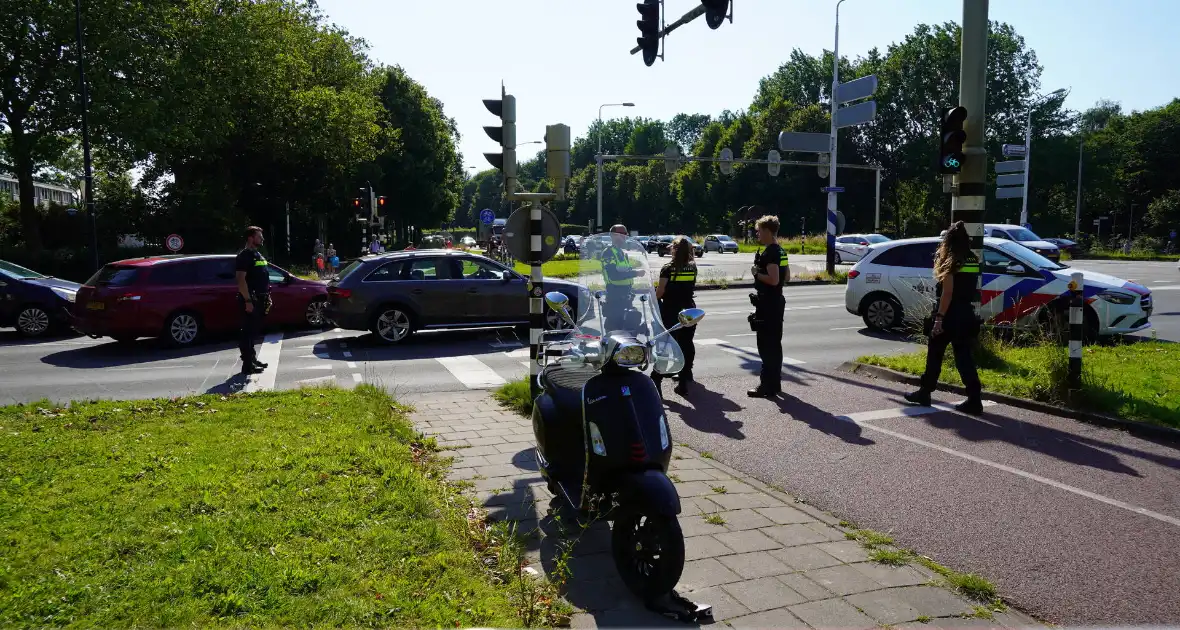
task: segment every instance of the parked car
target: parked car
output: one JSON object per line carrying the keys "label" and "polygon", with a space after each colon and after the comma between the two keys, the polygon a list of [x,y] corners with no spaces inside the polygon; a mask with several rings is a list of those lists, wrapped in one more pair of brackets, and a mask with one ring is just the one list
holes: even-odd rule
{"label": "parked car", "polygon": [[1056,245],[1040,237],[1028,229],[1018,225],[986,224],[984,228],[984,235],[1016,242],[1038,254],[1055,262],[1060,260],[1060,250]]}
{"label": "parked car", "polygon": [[1079,252],[1079,245],[1074,241],[1064,238],[1057,237],[1055,238],[1045,238],[1044,240],[1058,247],[1062,251],[1069,253],[1072,256]]}
{"label": "parked car", "polygon": [[[656,248],[656,253],[661,257],[669,255],[670,249],[676,237],[677,236],[660,236]],[[693,249],[694,256],[698,258],[703,256],[705,252],[704,247],[700,244],[696,243],[689,237],[685,236],[684,238],[689,241]]]}
{"label": "parked car", "polygon": [[839,264],[859,261],[868,252],[871,245],[878,243],[889,242],[889,238],[879,234],[847,234],[837,237],[836,242],[835,262]]}
{"label": "parked car", "polygon": [[732,253],[737,254],[739,250],[738,244],[733,238],[726,234],[714,234],[706,236],[704,240],[703,247],[704,251],[716,251],[720,253]]}
{"label": "parked car", "polygon": [[658,253],[661,249],[665,249],[670,246],[675,237],[672,235],[653,235],[643,244],[648,253]]}
{"label": "parked car", "polygon": [[[525,330],[529,324],[529,307],[526,277],[489,258],[460,251],[415,251],[392,253],[356,261],[329,283],[327,315],[338,327],[353,330],[370,330],[382,343],[399,344],[416,331],[427,329],[515,326]],[[561,291],[569,298],[571,311],[577,314],[577,304],[589,304],[589,290],[573,283],[545,278],[546,291]],[[555,329],[564,327],[558,314],[545,307],[546,328]]]}
{"label": "parked car", "polygon": [[0,327],[15,327],[18,333],[24,337],[33,338],[69,330],[70,320],[69,313],[80,285],[76,283],[41,274],[10,262],[0,260]]}
{"label": "parked car", "polygon": [[476,239],[471,236],[463,236],[460,242],[462,246],[466,248],[474,248],[478,247]]}
{"label": "parked car", "polygon": [[[192,346],[207,334],[234,331],[240,326],[235,273],[235,257],[231,255],[199,255],[195,256],[160,256],[124,260],[107,264],[90,278],[79,290],[72,310],[74,326],[82,333],[95,337],[108,336],[125,343],[140,337],[158,338],[173,346]],[[327,286],[323,282],[301,279],[272,264],[268,266],[273,304],[263,323],[269,327],[282,326],[321,327],[325,322],[323,313],[327,298]]]}
{"label": "parked car", "polygon": [[563,239],[562,246],[563,252],[566,254],[574,254],[579,253],[584,237],[580,235],[568,235]]}
{"label": "parked car", "polygon": [[[981,313],[991,325],[1033,329],[1054,322],[1062,327],[1066,321],[1071,272],[1081,271],[1084,279],[1084,331],[1087,339],[1138,332],[1149,327],[1153,304],[1150,290],[1139,284],[1100,273],[1073,269],[1055,262],[1014,241],[985,236],[982,273]],[[849,271],[846,292],[846,310],[861,317],[869,328],[882,331],[897,328],[907,321],[918,322],[931,313],[934,302],[933,260],[941,238],[928,237],[893,241],[873,245],[863,259]]]}

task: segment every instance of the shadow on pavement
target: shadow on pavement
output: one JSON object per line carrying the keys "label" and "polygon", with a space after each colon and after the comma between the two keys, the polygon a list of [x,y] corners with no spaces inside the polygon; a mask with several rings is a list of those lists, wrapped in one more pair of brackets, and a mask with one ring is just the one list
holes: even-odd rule
{"label": "shadow on pavement", "polygon": [[173,349],[161,347],[156,339],[143,339],[135,342],[127,343],[112,342],[93,346],[86,346],[45,355],[40,359],[44,363],[65,368],[87,369],[124,366],[183,358],[217,352],[237,347],[236,341],[213,341],[188,348]]}
{"label": "shadow on pavement", "polygon": [[849,444],[865,446],[875,444],[873,440],[863,436],[861,427],[855,423],[841,420],[832,414],[783,392],[775,400],[781,412],[795,420],[803,422],[812,428],[823,433],[837,437]]}
{"label": "shadow on pavement", "polygon": [[745,439],[745,435],[741,430],[744,422],[728,420],[725,413],[739,411],[743,408],[736,403],[727,399],[720,393],[706,389],[699,383],[693,383],[687,392],[681,399],[686,401],[688,405],[682,404],[678,400],[665,397],[664,402],[669,410],[677,414],[686,425],[698,431],[718,434],[738,440]]}
{"label": "shadow on pavement", "polygon": [[206,390],[206,394],[216,394],[227,395],[241,392],[248,381],[248,377],[239,371],[234,373],[225,381]]}
{"label": "shadow on pavement", "polygon": [[365,360],[372,361],[431,359],[461,355],[483,355],[507,352],[519,348],[528,348],[527,343],[521,343],[511,329],[465,329],[450,331],[419,331],[395,345],[386,345],[373,334],[361,334],[355,337],[338,339],[348,342],[351,348],[365,353]]}
{"label": "shadow on pavement", "polygon": [[[735,354],[741,361],[741,368],[757,377],[760,373],[762,368],[762,362],[760,356],[755,352],[734,348],[737,352]],[[784,369],[779,369],[783,380],[801,385],[806,383],[794,374],[801,370],[794,366],[783,366]],[[757,379],[751,382],[751,387],[757,385]]]}
{"label": "shadow on pavement", "polygon": [[86,339],[84,336],[72,330],[55,333],[46,334],[42,336],[33,338],[27,338],[18,333],[15,329],[2,329],[0,332],[0,347],[5,346],[23,346],[36,345],[44,342]]}

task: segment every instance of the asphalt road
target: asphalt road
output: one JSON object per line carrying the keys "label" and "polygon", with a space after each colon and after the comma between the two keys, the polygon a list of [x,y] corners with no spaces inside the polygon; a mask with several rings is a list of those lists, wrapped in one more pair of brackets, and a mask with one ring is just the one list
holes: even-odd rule
{"label": "asphalt road", "polygon": [[[1059,418],[1003,406],[990,406],[979,419],[940,409],[905,409],[902,386],[861,377],[796,366],[784,370],[785,396],[775,402],[744,398],[745,379],[707,378],[685,398],[667,394],[674,439],[850,521],[892,535],[900,546],[915,550],[953,568],[986,576],[1018,607],[1048,621],[1069,625],[1178,624],[1180,613],[1180,445],[1153,442]],[[953,396],[936,395],[936,401],[954,402]]]}

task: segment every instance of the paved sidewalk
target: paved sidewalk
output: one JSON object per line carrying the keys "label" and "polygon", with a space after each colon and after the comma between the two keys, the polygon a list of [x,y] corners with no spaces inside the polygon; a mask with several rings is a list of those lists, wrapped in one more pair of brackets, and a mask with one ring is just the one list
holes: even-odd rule
{"label": "paved sidewalk", "polygon": [[[715,622],[738,628],[754,627],[877,628],[1027,627],[1040,624],[1017,611],[997,612],[991,620],[975,617],[977,604],[937,584],[939,576],[923,566],[890,566],[874,563],[857,540],[849,540],[834,518],[690,449],[676,446],[670,472],[682,498],[680,522],[686,537],[686,564],[678,589],[691,599],[713,605]],[[412,418],[418,427],[455,451],[454,478],[473,480],[478,499],[493,517],[518,522],[518,531],[528,532],[529,562],[536,570],[550,574],[561,559],[562,520],[539,472],[535,461],[531,421],[501,407],[484,391],[416,395],[405,400],[417,408]],[[609,551],[609,528],[601,521],[581,533],[567,561],[571,573],[563,596],[580,611],[572,620],[572,627],[643,626],[685,627],[648,611],[621,585]]]}

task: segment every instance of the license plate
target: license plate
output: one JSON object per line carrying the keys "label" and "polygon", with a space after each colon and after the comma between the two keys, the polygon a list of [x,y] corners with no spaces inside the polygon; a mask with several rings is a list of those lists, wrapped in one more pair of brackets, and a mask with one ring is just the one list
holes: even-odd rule
{"label": "license plate", "polygon": [[89,310],[105,310],[105,303],[101,302],[88,302],[86,308]]}

